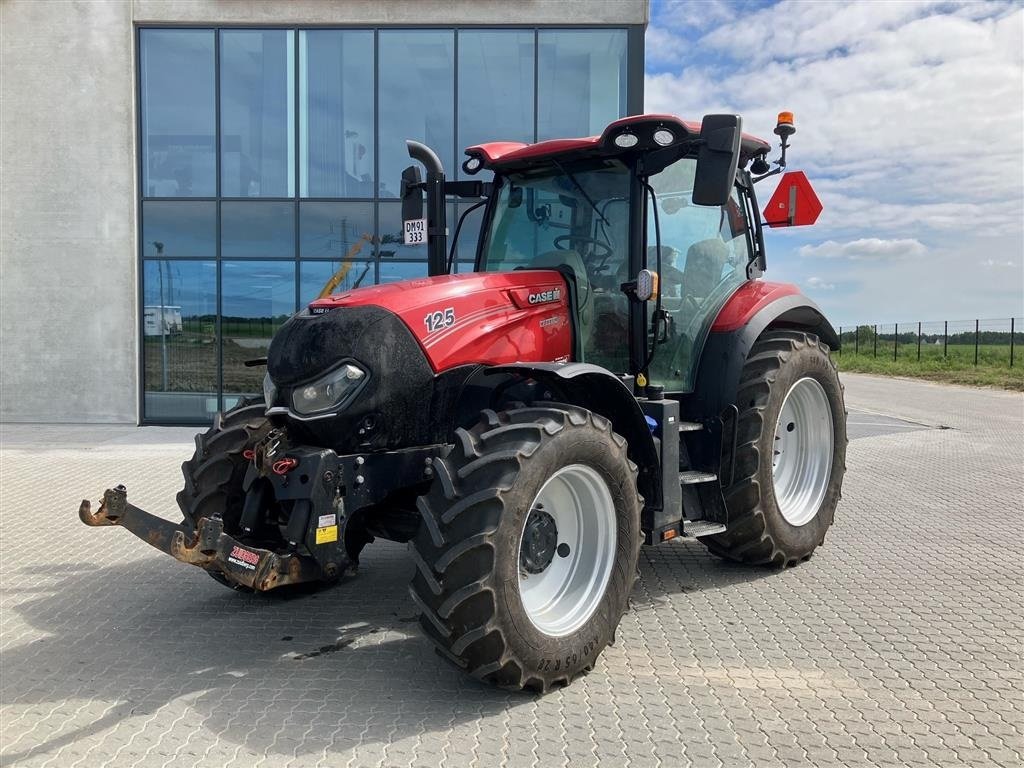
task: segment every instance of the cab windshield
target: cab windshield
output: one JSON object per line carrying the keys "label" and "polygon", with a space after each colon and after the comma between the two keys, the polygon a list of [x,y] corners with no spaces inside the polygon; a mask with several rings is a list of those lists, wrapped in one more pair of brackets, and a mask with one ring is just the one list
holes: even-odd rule
{"label": "cab windshield", "polygon": [[518,269],[569,268],[576,280],[581,346],[584,360],[621,373],[628,369],[628,299],[620,287],[628,278],[629,197],[630,171],[622,164],[611,160],[596,165],[556,167],[504,177],[484,244],[481,263],[483,271],[508,271]]}
{"label": "cab windshield", "polygon": [[[589,163],[550,167],[499,178],[500,186],[483,242],[480,267],[484,271],[563,268],[570,271],[576,279],[579,341],[583,360],[619,373],[629,372],[629,299],[621,287],[632,279],[629,257],[630,169],[615,160]],[[724,206],[700,206],[692,204],[695,159],[683,157],[648,179],[655,196],[647,195],[644,265],[659,270],[663,319],[652,323],[656,302],[647,302],[648,351],[655,346],[649,373],[651,381],[671,392],[692,392],[697,359],[712,320],[730,294],[745,280],[750,251],[745,203],[738,186]],[[655,226],[655,198],[662,250],[659,264]]]}

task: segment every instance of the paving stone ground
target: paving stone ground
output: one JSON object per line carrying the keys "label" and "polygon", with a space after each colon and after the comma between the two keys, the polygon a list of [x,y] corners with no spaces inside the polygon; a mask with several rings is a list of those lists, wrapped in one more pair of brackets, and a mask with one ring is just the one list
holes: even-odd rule
{"label": "paving stone ground", "polygon": [[484,766],[929,766],[1022,765],[1024,723],[1022,545],[1024,399],[1018,394],[847,375],[851,430],[844,498],[826,544],[807,564],[782,572],[727,564],[709,556],[698,542],[679,541],[642,551],[640,580],[617,637],[589,676],[545,697],[496,691],[467,679],[436,656],[418,630],[405,586],[414,568],[402,546],[385,543],[370,547],[358,578],[324,593],[286,598],[233,594],[206,576],[150,549],[124,531],[84,528],[75,515],[80,499],[124,481],[135,504],[173,517],[180,463],[191,451],[190,430],[163,428],[3,426],[0,463],[0,764],[6,766]]}

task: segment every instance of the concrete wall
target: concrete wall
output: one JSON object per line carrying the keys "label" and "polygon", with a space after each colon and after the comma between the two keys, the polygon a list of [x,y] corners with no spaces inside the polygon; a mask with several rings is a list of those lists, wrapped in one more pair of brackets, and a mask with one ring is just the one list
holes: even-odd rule
{"label": "concrete wall", "polygon": [[135,23],[198,23],[249,24],[496,24],[646,24],[648,20],[648,0],[286,0],[246,2],[242,0],[132,0]]}
{"label": "concrete wall", "polygon": [[137,365],[132,10],[128,3],[48,2],[37,0],[4,0],[0,5],[0,108],[2,112],[0,146],[0,420],[38,421],[135,422],[137,417]]}
{"label": "concrete wall", "polygon": [[0,421],[102,422],[136,423],[139,415],[136,212],[134,25],[158,23],[231,24],[646,24],[647,0],[285,0],[249,2],[231,0],[1,0],[0,5],[0,325]]}

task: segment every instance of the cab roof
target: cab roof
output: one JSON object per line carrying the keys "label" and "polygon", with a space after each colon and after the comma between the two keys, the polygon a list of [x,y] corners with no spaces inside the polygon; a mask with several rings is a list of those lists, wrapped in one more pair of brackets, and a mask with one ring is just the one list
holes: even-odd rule
{"label": "cab roof", "polygon": [[[551,159],[569,160],[593,157],[614,157],[638,152],[659,150],[666,148],[653,142],[653,133],[660,129],[668,129],[676,139],[668,147],[685,145],[700,137],[701,122],[686,121],[674,115],[662,114],[645,114],[623,118],[610,123],[599,136],[548,140],[531,144],[516,142],[490,142],[467,147],[465,155],[480,158],[483,168],[501,171],[517,170],[548,163]],[[768,152],[771,146],[763,139],[744,133],[741,140],[740,159],[741,166],[753,158]],[[623,148],[614,144],[614,138],[623,133],[633,133],[638,140],[634,147]]]}

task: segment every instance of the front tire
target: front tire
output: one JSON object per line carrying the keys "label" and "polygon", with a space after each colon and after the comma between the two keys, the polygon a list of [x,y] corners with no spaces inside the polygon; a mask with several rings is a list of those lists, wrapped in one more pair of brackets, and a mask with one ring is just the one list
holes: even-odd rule
{"label": "front tire", "polygon": [[409,589],[421,612],[420,623],[441,654],[480,680],[515,690],[527,688],[543,692],[590,670],[603,649],[612,642],[638,572],[640,500],[636,488],[636,468],[627,457],[626,442],[603,417],[573,406],[548,404],[500,412],[485,411],[480,422],[470,430],[460,429],[451,455],[434,463],[436,478],[431,490],[417,501],[423,522],[409,547],[418,568]]}
{"label": "front tire", "polygon": [[[250,462],[244,455],[245,451],[252,448],[267,435],[271,428],[263,402],[243,401],[233,409],[216,415],[213,426],[204,433],[197,434],[195,440],[196,448],[192,458],[182,464],[184,487],[175,497],[186,524],[195,530],[201,518],[221,517],[229,533],[236,533],[244,502],[243,480]],[[249,592],[254,590],[233,583],[216,571],[205,571],[208,575],[220,584],[236,591]]]}
{"label": "front tire", "polygon": [[815,335],[796,331],[775,330],[764,333],[752,347],[744,367],[737,396],[738,419],[734,482],[724,491],[729,513],[729,528],[725,533],[700,539],[712,553],[743,563],[791,566],[810,557],[832,525],[845,471],[847,436],[842,386],[827,347]]}

